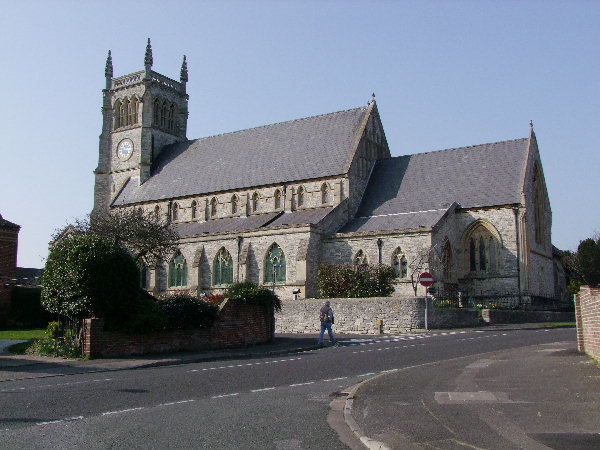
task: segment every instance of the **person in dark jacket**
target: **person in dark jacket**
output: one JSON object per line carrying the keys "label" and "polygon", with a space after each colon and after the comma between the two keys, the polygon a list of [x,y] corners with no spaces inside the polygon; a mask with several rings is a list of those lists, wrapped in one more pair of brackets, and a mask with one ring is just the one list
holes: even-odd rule
{"label": "person in dark jacket", "polygon": [[327,330],[331,343],[335,345],[337,341],[336,340],[333,334],[331,326],[334,320],[333,315],[332,309],[330,305],[330,301],[326,301],[324,305],[320,310],[320,316],[321,328],[318,343],[321,346],[323,346],[323,339],[325,330]]}

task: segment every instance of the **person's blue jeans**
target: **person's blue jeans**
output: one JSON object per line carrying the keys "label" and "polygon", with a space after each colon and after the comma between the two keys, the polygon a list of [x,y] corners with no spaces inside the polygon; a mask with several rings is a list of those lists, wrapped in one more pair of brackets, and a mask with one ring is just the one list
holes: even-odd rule
{"label": "person's blue jeans", "polygon": [[318,344],[322,344],[325,330],[327,330],[329,337],[330,340],[333,345],[336,341],[331,328],[331,322],[325,322],[321,321],[321,329],[318,341]]}

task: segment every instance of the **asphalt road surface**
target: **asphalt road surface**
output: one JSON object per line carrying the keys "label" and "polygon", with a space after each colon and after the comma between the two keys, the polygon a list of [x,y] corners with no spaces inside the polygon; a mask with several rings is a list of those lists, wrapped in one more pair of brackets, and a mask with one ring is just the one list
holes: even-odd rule
{"label": "asphalt road surface", "polygon": [[341,346],[281,356],[185,364],[173,366],[7,381],[0,383],[0,448],[238,448],[287,449],[347,448],[346,440],[330,427],[327,421],[331,400],[349,387],[387,371],[488,352],[560,341],[574,341],[576,332],[572,329],[543,330],[471,331],[341,339]]}

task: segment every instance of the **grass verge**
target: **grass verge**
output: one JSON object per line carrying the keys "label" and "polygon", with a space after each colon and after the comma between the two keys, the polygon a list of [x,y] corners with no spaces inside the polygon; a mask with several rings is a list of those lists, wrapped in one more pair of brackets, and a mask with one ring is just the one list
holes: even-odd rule
{"label": "grass verge", "polygon": [[46,337],[46,328],[42,329],[36,329],[14,330],[0,330],[0,340],[26,340],[42,338]]}

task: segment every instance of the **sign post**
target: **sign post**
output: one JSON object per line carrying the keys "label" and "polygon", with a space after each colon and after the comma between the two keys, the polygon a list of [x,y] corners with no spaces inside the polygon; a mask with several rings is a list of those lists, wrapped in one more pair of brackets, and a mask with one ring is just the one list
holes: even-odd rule
{"label": "sign post", "polygon": [[419,277],[419,281],[421,285],[425,287],[425,293],[426,291],[425,300],[425,329],[428,330],[428,288],[433,284],[434,280],[432,275],[428,272],[423,272]]}

